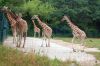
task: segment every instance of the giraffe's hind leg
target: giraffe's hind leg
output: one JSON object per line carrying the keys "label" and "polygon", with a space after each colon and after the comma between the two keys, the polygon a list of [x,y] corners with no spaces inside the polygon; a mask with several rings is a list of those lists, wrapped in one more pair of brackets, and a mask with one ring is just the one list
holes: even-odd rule
{"label": "giraffe's hind leg", "polygon": [[84,52],[85,48],[85,39],[84,37],[81,41],[81,46],[83,46],[82,50],[80,51]]}
{"label": "giraffe's hind leg", "polygon": [[45,36],[43,31],[42,33],[42,42],[41,47],[43,47],[43,43],[45,39]]}
{"label": "giraffe's hind leg", "polygon": [[72,41],[72,46],[73,52],[74,52],[78,51],[73,47],[74,42],[76,38],[77,37],[73,36]]}
{"label": "giraffe's hind leg", "polygon": [[24,38],[24,42],[22,48],[24,48],[26,40],[27,34],[27,32],[25,32],[23,36]]}
{"label": "giraffe's hind leg", "polygon": [[48,38],[47,41],[47,47],[50,47],[50,38]]}
{"label": "giraffe's hind leg", "polygon": [[75,37],[74,35],[71,42],[74,43]]}
{"label": "giraffe's hind leg", "polygon": [[36,32],[34,32],[34,39],[36,36]]}
{"label": "giraffe's hind leg", "polygon": [[38,32],[38,36],[40,39],[40,32]]}
{"label": "giraffe's hind leg", "polygon": [[21,46],[22,42],[23,34],[21,34],[19,40],[19,48]]}

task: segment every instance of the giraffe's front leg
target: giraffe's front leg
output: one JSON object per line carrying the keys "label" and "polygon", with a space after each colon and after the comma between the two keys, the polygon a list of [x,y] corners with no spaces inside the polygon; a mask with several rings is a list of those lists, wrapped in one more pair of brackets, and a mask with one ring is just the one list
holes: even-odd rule
{"label": "giraffe's front leg", "polygon": [[34,39],[36,36],[36,32],[34,32]]}
{"label": "giraffe's front leg", "polygon": [[85,48],[86,48],[84,44],[85,38],[84,38],[82,39],[81,40],[81,46],[83,46],[82,50],[80,51],[84,52]]}
{"label": "giraffe's front leg", "polygon": [[75,37],[74,35],[71,42],[74,43]]}
{"label": "giraffe's front leg", "polygon": [[17,43],[16,47],[19,47],[19,44],[20,36],[21,35],[17,34]]}
{"label": "giraffe's front leg", "polygon": [[25,32],[24,35],[24,42],[22,48],[24,48],[26,40],[27,34],[27,32]]}
{"label": "giraffe's front leg", "polygon": [[48,40],[48,47],[50,47],[50,37]]}
{"label": "giraffe's front leg", "polygon": [[43,47],[43,43],[45,39],[44,30],[42,33],[42,42],[41,47]]}
{"label": "giraffe's front leg", "polygon": [[43,47],[43,43],[45,39],[43,36],[42,41],[41,47]]}
{"label": "giraffe's front leg", "polygon": [[45,40],[44,38],[45,42],[47,48],[48,46],[48,40],[45,36]]}
{"label": "giraffe's front leg", "polygon": [[40,37],[40,32],[38,32],[38,37]]}
{"label": "giraffe's front leg", "polygon": [[85,37],[84,39],[82,36],[81,41],[81,46],[84,46]]}

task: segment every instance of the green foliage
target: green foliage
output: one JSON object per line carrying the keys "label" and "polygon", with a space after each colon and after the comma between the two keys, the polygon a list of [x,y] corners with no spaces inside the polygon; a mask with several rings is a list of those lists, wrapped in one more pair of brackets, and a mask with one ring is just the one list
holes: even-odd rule
{"label": "green foliage", "polygon": [[28,12],[32,15],[37,14],[42,16],[46,16],[44,17],[48,16],[48,15],[53,13],[54,10],[55,12],[55,8],[48,3],[49,2],[43,3],[42,1],[38,0],[33,0],[31,1],[30,1],[22,5],[24,11],[25,10],[27,12]]}

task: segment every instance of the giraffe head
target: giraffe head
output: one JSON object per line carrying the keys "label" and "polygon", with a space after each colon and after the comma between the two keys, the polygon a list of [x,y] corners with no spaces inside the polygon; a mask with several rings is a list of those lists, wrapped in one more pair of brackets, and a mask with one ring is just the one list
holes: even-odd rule
{"label": "giraffe head", "polygon": [[38,15],[34,15],[31,19],[38,19]]}
{"label": "giraffe head", "polygon": [[1,8],[1,11],[6,12],[8,11],[8,7],[4,6]]}
{"label": "giraffe head", "polygon": [[11,10],[7,7],[5,6],[4,5],[1,9],[2,12],[6,13],[10,11]]}
{"label": "giraffe head", "polygon": [[70,19],[68,17],[68,16],[64,15],[62,19],[60,20],[63,21]]}

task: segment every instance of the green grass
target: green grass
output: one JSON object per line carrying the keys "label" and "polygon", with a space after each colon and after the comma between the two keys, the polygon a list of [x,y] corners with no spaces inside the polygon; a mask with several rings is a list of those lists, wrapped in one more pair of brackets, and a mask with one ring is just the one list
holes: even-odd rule
{"label": "green grass", "polygon": [[[85,46],[90,47],[95,47],[100,49],[100,39],[98,38],[89,38],[85,40]],[[64,37],[56,37],[53,39],[57,39],[62,40],[66,42],[71,42],[72,38]],[[79,43],[79,41],[78,39],[76,43]]]}
{"label": "green grass", "polygon": [[100,60],[100,52],[89,52],[87,53],[92,54],[97,58],[95,59]]}
{"label": "green grass", "polygon": [[72,62],[68,61],[64,62],[57,60],[58,59],[50,60],[48,57],[44,56],[35,55],[32,53],[24,54],[24,53],[15,49],[10,48],[6,47],[0,45],[0,66],[70,66],[71,63],[75,63],[76,64],[76,66],[78,66],[78,63],[77,65],[76,62]]}

